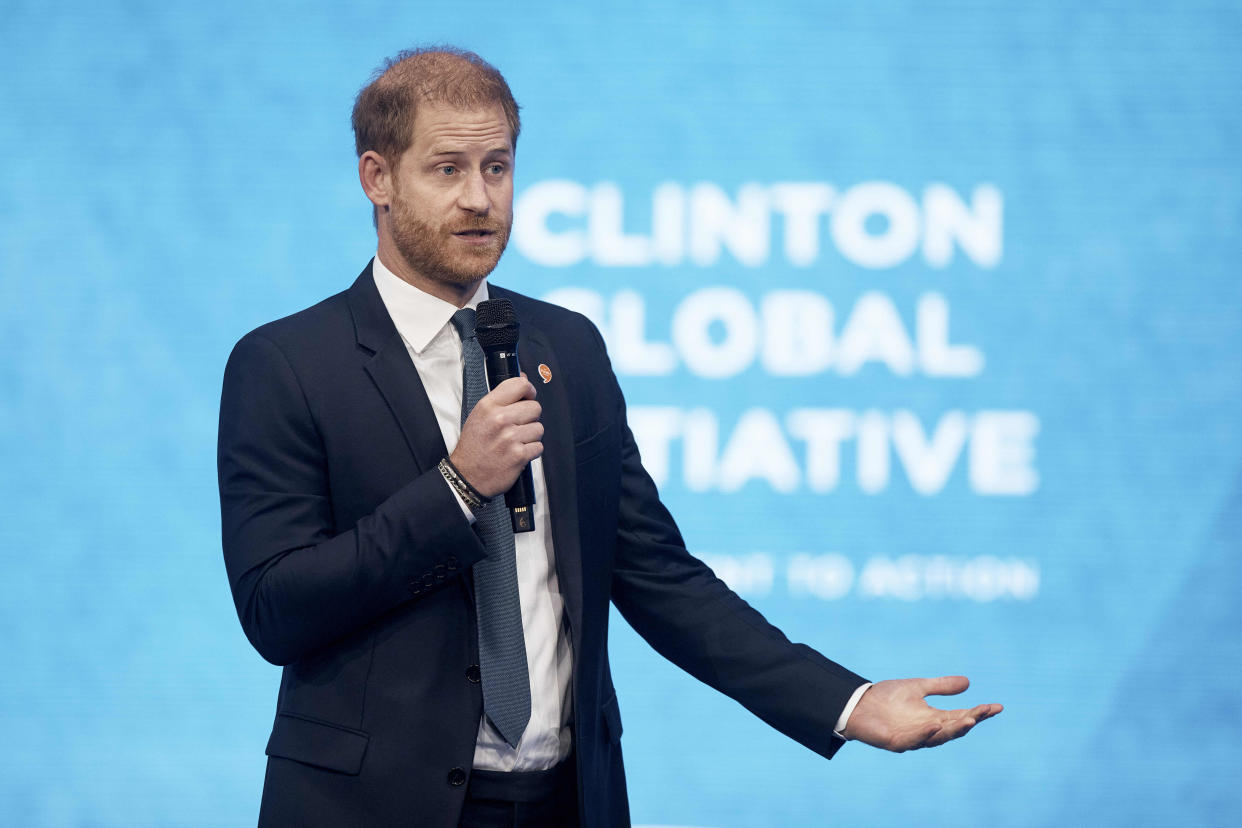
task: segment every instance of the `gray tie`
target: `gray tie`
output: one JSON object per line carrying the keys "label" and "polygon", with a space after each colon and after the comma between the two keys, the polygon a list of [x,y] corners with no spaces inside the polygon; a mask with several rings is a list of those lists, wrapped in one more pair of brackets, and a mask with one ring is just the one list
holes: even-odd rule
{"label": "gray tie", "polygon": [[[474,527],[484,544],[488,556],[473,565],[481,677],[485,713],[508,744],[516,747],[530,718],[531,700],[516,567],[515,543],[510,518],[502,496],[498,495],[477,513]],[[453,313],[452,321],[461,336],[464,361],[463,403],[460,421],[464,424],[470,412],[487,391],[483,352],[475,336],[475,310],[466,308]]]}

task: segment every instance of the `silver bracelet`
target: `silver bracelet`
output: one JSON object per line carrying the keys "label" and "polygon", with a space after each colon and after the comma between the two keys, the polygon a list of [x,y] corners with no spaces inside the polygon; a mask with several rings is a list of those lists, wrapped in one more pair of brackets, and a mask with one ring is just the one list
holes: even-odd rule
{"label": "silver bracelet", "polygon": [[446,456],[439,463],[437,467],[441,474],[472,512],[477,512],[491,500],[478,492],[460,473]]}

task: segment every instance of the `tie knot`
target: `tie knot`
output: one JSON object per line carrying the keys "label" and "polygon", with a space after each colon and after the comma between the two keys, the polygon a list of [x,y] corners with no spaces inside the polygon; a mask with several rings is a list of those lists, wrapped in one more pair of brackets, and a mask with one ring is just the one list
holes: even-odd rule
{"label": "tie knot", "polygon": [[468,308],[464,308],[455,312],[451,319],[452,323],[458,331],[461,338],[464,341],[475,337],[476,323],[476,313],[474,309]]}

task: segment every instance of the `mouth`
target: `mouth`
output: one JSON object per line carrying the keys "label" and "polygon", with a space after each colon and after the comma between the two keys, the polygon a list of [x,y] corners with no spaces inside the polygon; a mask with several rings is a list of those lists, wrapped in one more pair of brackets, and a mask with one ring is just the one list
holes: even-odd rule
{"label": "mouth", "polygon": [[454,231],[453,235],[461,239],[469,241],[484,241],[489,240],[495,235],[494,231],[486,229],[467,229],[467,230]]}

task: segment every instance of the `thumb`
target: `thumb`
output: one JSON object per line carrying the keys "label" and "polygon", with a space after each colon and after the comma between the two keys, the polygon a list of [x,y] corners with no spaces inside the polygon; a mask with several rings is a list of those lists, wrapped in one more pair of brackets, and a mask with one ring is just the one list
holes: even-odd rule
{"label": "thumb", "polygon": [[964,692],[970,685],[969,679],[964,676],[944,676],[944,677],[921,679],[920,691],[924,696],[931,695],[955,695]]}

